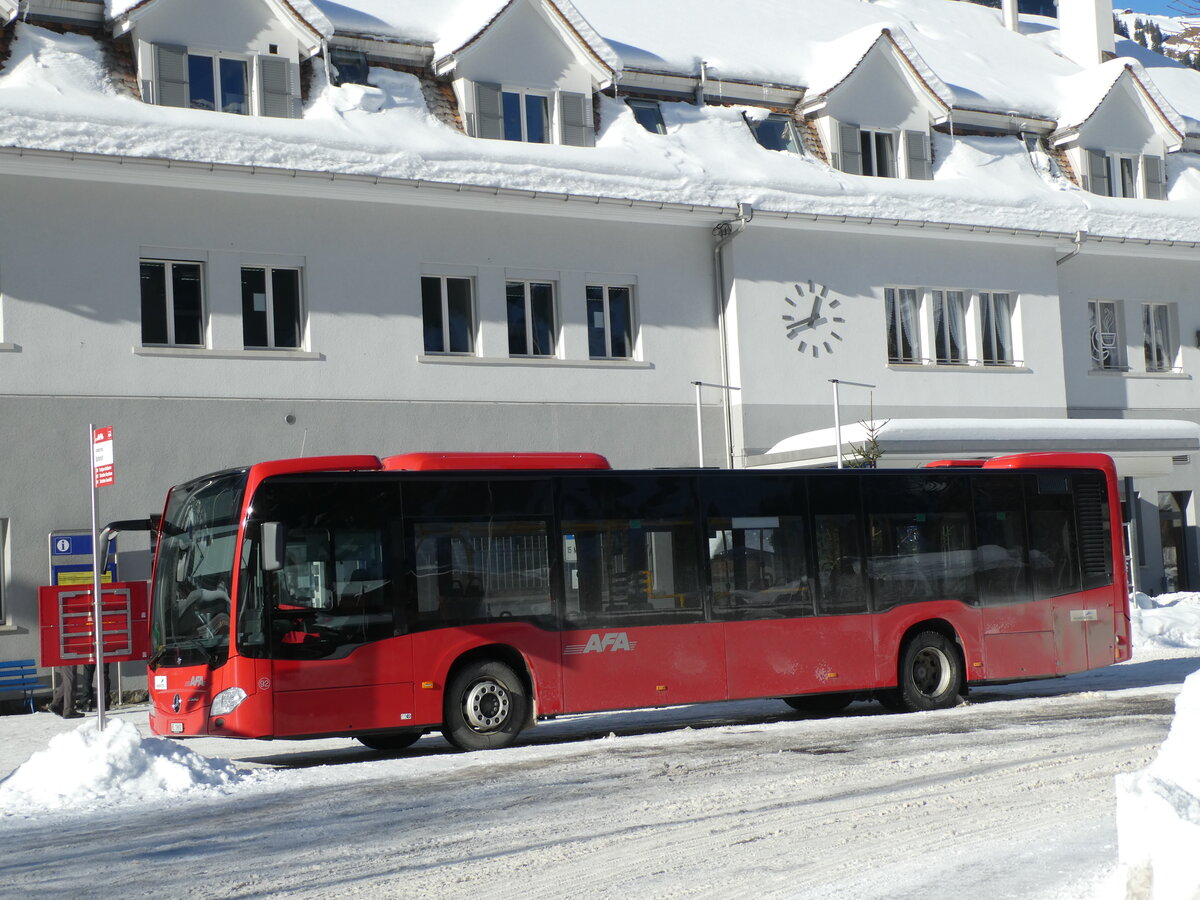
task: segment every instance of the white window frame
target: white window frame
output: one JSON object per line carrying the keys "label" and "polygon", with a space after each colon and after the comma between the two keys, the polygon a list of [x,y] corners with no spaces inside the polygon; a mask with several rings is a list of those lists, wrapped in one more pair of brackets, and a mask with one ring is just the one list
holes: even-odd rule
{"label": "white window frame", "polygon": [[[562,343],[560,337],[561,319],[558,309],[558,290],[555,282],[544,279],[529,279],[507,278],[505,282],[505,317],[506,329],[511,327],[508,317],[509,287],[520,285],[523,290],[525,339],[526,353],[515,353],[510,342],[508,346],[509,356],[514,358],[545,359],[558,357]],[[532,290],[534,285],[547,286],[550,291],[551,317],[550,338],[552,345],[548,352],[535,352],[535,337],[533,301]]]}
{"label": "white window frame", "polygon": [[[170,259],[151,257],[139,257],[139,283],[141,266],[145,264],[164,265],[167,341],[163,344],[140,342],[141,346],[159,347],[208,348],[209,336],[208,321],[208,288],[204,262],[200,260]],[[177,340],[176,327],[176,309],[174,299],[174,281],[170,274],[175,265],[196,266],[200,271],[200,343],[181,343]]]}
{"label": "white window frame", "polygon": [[[756,121],[746,120],[759,147],[777,152],[789,153],[793,155],[803,155],[804,150],[799,131],[792,117],[784,113],[771,113]],[[794,149],[787,147],[780,149],[764,145],[759,136],[759,128],[770,121],[782,122],[786,134],[785,143],[790,143]]]}
{"label": "white window frame", "polygon": [[[971,349],[973,329],[971,327],[971,292],[960,289],[931,288],[926,291],[930,301],[928,305],[929,310],[931,333],[930,345],[933,349],[933,362],[940,366],[965,366],[971,363]],[[940,304],[949,311],[952,294],[961,305],[962,333],[958,342],[961,358],[955,359],[948,357],[944,359],[938,354],[938,343],[943,339],[948,347],[953,343],[951,316],[945,314],[940,329],[937,322],[937,311]]]}
{"label": "white window frame", "polygon": [[[1174,304],[1163,302],[1145,302],[1141,304],[1145,371],[1152,373],[1171,373],[1179,370],[1177,363],[1179,348],[1175,335],[1177,330],[1175,324],[1176,313]],[[1164,322],[1160,322],[1154,312],[1162,310]],[[1161,346],[1161,362],[1156,359],[1160,354],[1156,351]]]}
{"label": "white window frame", "polygon": [[[926,361],[922,355],[922,347],[925,336],[924,313],[928,305],[924,302],[926,293],[923,288],[895,286],[885,288],[885,312],[888,358],[889,365],[923,365]],[[909,335],[912,351],[910,356],[903,355],[901,343],[905,331],[902,312],[902,303],[910,302],[915,305],[914,320],[914,328]],[[895,342],[896,352],[892,353]],[[893,335],[897,336],[893,342]]]}
{"label": "white window frame", "polygon": [[[504,140],[518,142],[531,143],[528,136],[527,98],[533,96],[545,101],[545,140],[536,143],[551,144],[561,143],[558,139],[557,116],[557,91],[548,91],[505,85],[501,85],[500,98],[501,125]],[[509,137],[507,133],[507,120],[505,114],[505,97],[508,93],[519,97],[521,138]]]}
{"label": "white window frame", "polygon": [[[426,348],[424,335],[427,326],[424,314],[424,292],[422,286],[421,345],[423,354],[433,356],[451,356],[468,357],[477,355],[479,321],[478,317],[476,279],[469,275],[428,272],[422,272],[420,279],[437,279],[439,283],[440,321],[443,350],[433,350]],[[469,347],[464,350],[449,349],[451,343],[449,297],[448,284],[450,279],[466,282],[469,291],[468,304],[469,321],[467,332]]]}
{"label": "white window frame", "polygon": [[[587,295],[592,290],[600,290],[601,313],[603,317],[603,329],[605,352],[602,357],[591,354],[590,337],[592,332],[591,323],[587,323],[586,333],[589,340],[589,359],[632,360],[637,358],[638,346],[638,335],[636,297],[636,290],[633,284],[606,283],[589,280],[585,286],[585,315],[592,298]],[[628,291],[628,305],[629,333],[627,352],[625,355],[614,355],[612,347],[613,337],[611,310],[611,293],[614,289]]]}
{"label": "white window frame", "polygon": [[[979,358],[984,365],[994,367],[1010,367],[1018,365],[1017,356],[1017,342],[1018,320],[1016,300],[1012,292],[1004,291],[979,291],[977,297],[981,337]],[[1000,319],[996,314],[996,302],[998,297],[1004,297],[1008,307],[1006,316],[1007,328],[1008,357],[1003,359],[997,358],[989,358],[989,340],[993,346],[999,347],[1002,335],[996,330]],[[991,334],[985,333],[985,322],[992,321]],[[990,306],[991,316],[987,315]]]}
{"label": "white window frame", "polygon": [[[211,61],[214,90],[214,107],[211,111],[250,116],[259,114],[256,108],[256,86],[257,82],[255,61],[252,56],[221,51],[187,49],[185,63],[188,67],[188,107],[195,109],[205,109],[193,105],[192,100],[190,65],[190,57],[206,58]],[[220,62],[225,59],[241,62],[245,67],[245,112],[240,113],[219,108],[221,93],[221,69]]]}
{"label": "white window frame", "polygon": [[[891,129],[860,127],[860,153],[864,144],[870,149],[870,155],[862,153],[862,174],[868,177],[899,178],[900,139],[898,131]],[[878,164],[880,156],[878,142],[879,137],[887,137],[891,146],[890,153],[887,158],[889,169],[888,174],[880,174]],[[866,171],[869,164],[871,171]]]}
{"label": "white window frame", "polygon": [[[258,269],[264,271],[265,303],[265,311],[267,331],[266,344],[262,346],[245,344],[243,339],[244,349],[252,351],[290,351],[307,349],[308,341],[308,317],[305,299],[304,278],[304,267],[295,265],[279,265],[244,262],[239,266],[239,287],[242,287],[243,273],[248,269]],[[275,308],[274,287],[272,275],[277,271],[296,271],[298,327],[297,346],[279,346],[275,331]],[[244,326],[245,311],[243,307],[242,314]]]}
{"label": "white window frame", "polygon": [[[1123,309],[1120,301],[1095,299],[1088,301],[1088,330],[1091,366],[1093,371],[1125,371],[1127,367],[1124,360],[1123,317]],[[1103,324],[1104,312],[1106,308],[1111,314],[1114,331],[1097,330],[1097,323]]]}

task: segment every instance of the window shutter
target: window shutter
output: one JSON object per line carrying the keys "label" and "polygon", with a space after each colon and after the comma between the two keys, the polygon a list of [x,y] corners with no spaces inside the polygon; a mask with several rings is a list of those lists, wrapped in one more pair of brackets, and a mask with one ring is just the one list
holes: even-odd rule
{"label": "window shutter", "polygon": [[834,122],[837,144],[837,149],[834,154],[834,167],[846,173],[862,175],[862,157],[860,141],[860,132],[857,126],[839,122]]}
{"label": "window shutter", "polygon": [[1165,183],[1164,160],[1160,157],[1151,155],[1142,156],[1142,168],[1144,183],[1144,198],[1149,199],[1166,200]]}
{"label": "window shutter", "polygon": [[928,133],[913,130],[905,132],[905,141],[907,160],[907,177],[911,179],[926,180],[932,180],[930,142]]}
{"label": "window shutter", "polygon": [[261,110],[261,115],[273,117],[299,118],[291,87],[291,65],[287,59],[269,56],[258,56],[259,67]]}
{"label": "window shutter", "polygon": [[1084,178],[1084,189],[1098,195],[1112,196],[1110,185],[1108,159],[1106,154],[1100,151],[1086,150],[1087,162],[1087,174]]}
{"label": "window shutter", "polygon": [[157,89],[155,99],[157,105],[180,107],[187,107],[189,103],[188,90],[187,48],[155,44],[154,46]]}
{"label": "window shutter", "polygon": [[475,107],[474,136],[481,138],[504,139],[500,84],[475,83]]}
{"label": "window shutter", "polygon": [[591,99],[590,95],[568,92],[560,92],[559,97],[561,121],[561,142],[567,145],[588,147],[593,146],[595,137],[592,120]]}

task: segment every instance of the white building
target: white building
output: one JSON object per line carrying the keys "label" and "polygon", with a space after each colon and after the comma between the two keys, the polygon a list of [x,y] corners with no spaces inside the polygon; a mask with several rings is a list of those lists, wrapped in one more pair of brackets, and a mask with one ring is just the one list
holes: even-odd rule
{"label": "white building", "polygon": [[[201,473],[269,457],[431,449],[595,450],[625,468],[697,464],[696,382],[739,389],[700,388],[705,465],[832,465],[833,378],[841,384],[840,419],[849,426],[874,418],[886,466],[1048,447],[1113,452],[1134,503],[1136,576],[1145,590],[1200,584],[1194,535],[1200,429],[1195,374],[1200,362],[1200,75],[1113,37],[1104,0],[1061,0],[1058,20],[949,0],[823,0],[787,5],[747,0],[443,0],[0,0],[0,565],[0,660],[38,655],[36,587],[50,580],[49,534],[88,526],[87,424],[114,426],[117,484],[100,492],[102,520],[157,513],[169,485]],[[146,555],[122,544],[121,578],[145,577]]]}

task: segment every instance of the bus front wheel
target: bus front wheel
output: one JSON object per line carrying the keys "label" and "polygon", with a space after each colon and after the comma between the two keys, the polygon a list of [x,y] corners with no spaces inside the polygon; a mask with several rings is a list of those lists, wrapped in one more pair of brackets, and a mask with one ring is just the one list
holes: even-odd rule
{"label": "bus front wheel", "polygon": [[899,673],[899,705],[910,711],[922,711],[950,708],[957,704],[963,680],[961,658],[955,643],[941,633],[930,631],[916,634],[905,646]]}
{"label": "bus front wheel", "polygon": [[497,660],[483,660],[469,663],[457,671],[450,680],[445,694],[443,736],[454,747],[466,751],[501,748],[513,744],[528,715],[528,701],[523,683],[511,667]]}

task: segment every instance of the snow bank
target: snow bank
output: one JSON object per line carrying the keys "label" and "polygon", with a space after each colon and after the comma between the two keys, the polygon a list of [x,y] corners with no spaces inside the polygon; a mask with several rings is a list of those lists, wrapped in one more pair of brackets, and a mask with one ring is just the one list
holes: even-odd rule
{"label": "snow bank", "polygon": [[1152,599],[1138,592],[1131,613],[1133,630],[1134,656],[1136,660],[1140,651],[1168,651],[1200,648],[1200,594],[1194,593],[1165,594]]}
{"label": "snow bank", "polygon": [[110,720],[102,733],[92,719],[73,730],[53,737],[46,749],[37,752],[0,783],[0,816],[29,813],[42,810],[91,808],[230,787],[250,776],[226,760],[205,758],[166,738],[142,738],[135,726],[125,721]]}
{"label": "snow bank", "polygon": [[1200,868],[1195,857],[1200,845],[1200,711],[1200,671],[1188,677],[1176,702],[1176,715],[1170,731],[1155,760],[1142,771],[1117,777],[1117,803],[1119,858],[1125,881],[1125,895],[1128,900],[1194,900],[1200,896]]}

